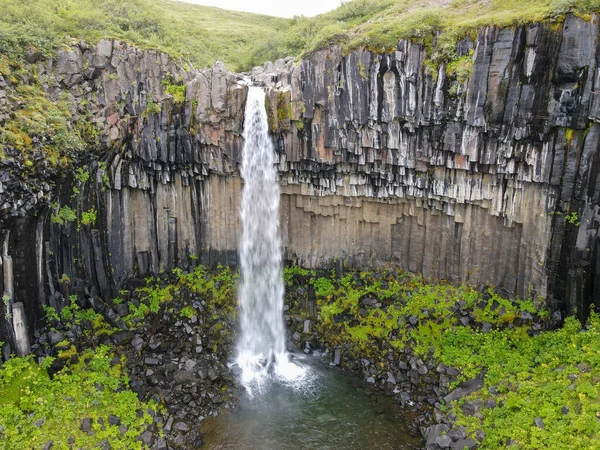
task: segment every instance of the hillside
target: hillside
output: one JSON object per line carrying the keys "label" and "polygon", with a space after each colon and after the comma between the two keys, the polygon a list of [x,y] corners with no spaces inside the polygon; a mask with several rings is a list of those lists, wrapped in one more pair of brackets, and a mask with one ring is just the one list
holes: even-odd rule
{"label": "hillside", "polygon": [[201,6],[167,0],[65,0],[33,0],[25,6],[18,0],[3,0],[3,13],[0,17],[0,52],[20,56],[32,46],[48,55],[70,39],[84,40],[93,43],[104,37],[130,41],[143,48],[159,49],[177,57],[183,57],[199,67],[212,65],[215,59],[222,59],[230,70],[242,71],[264,62],[289,55],[301,56],[333,43],[340,43],[347,49],[363,47],[380,52],[392,49],[400,38],[407,38],[431,47],[435,36],[438,59],[452,59],[455,41],[485,25],[507,26],[538,21],[561,21],[569,10],[583,16],[600,9],[600,0],[386,0],[353,0],[328,13],[311,18],[301,17],[286,19]]}
{"label": "hillside", "polygon": [[198,67],[209,66],[218,58],[224,61],[231,70],[240,70],[262,62],[251,60],[256,43],[287,25],[287,19],[231,11],[165,0],[33,0],[24,4],[19,0],[3,0],[0,18],[0,53],[7,53],[14,57],[22,55],[31,45],[43,53],[50,54],[70,39],[83,40],[93,43],[104,37],[130,41],[143,48],[160,49],[175,57],[184,57]]}
{"label": "hillside", "polygon": [[[467,34],[474,34],[481,26],[494,25],[503,27],[535,22],[552,21],[562,21],[569,11],[586,17],[590,14],[600,10],[600,0],[530,0],[526,1],[512,0],[355,0],[343,4],[334,11],[312,18],[296,18],[291,27],[285,29],[281,37],[289,53],[297,55],[313,51],[332,43],[340,43],[348,50],[363,46],[379,53],[392,50],[401,37],[426,45],[430,50],[435,36],[438,55],[445,58],[452,57],[456,42]],[[451,55],[443,55],[445,50]]]}

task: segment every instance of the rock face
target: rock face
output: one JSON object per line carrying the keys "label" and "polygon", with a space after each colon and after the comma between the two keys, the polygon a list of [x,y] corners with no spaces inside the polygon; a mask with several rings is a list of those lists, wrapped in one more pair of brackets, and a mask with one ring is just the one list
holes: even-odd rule
{"label": "rock face", "polygon": [[[584,314],[594,299],[600,299],[600,240],[597,235],[600,221],[600,93],[598,15],[587,21],[569,15],[560,30],[546,24],[504,29],[482,28],[475,39],[458,42],[458,62],[433,68],[423,47],[401,40],[393,54],[376,54],[358,49],[346,55],[337,47],[321,50],[297,64],[285,59],[252,70],[252,78],[264,86],[282,186],[281,218],[285,257],[303,266],[326,266],[338,258],[354,266],[394,265],[431,277],[501,286],[510,294],[543,296],[552,308]],[[48,95],[69,97],[74,120],[87,112],[100,129],[100,148],[81,161],[92,176],[85,182],[62,183],[52,190],[52,200],[73,207],[79,219],[61,225],[52,222],[47,187],[32,188],[17,199],[5,188],[17,183],[5,166],[0,173],[1,226],[12,231],[7,245],[14,264],[14,301],[24,303],[31,324],[42,318],[41,305],[61,306],[64,297],[85,285],[108,301],[128,278],[201,263],[237,264],[242,133],[246,88],[241,75],[227,72],[220,63],[201,71],[175,63],[165,54],[140,50],[117,41],[101,41],[93,47],[83,43],[60,51],[55,60],[35,63]],[[97,210],[95,223],[82,224],[82,212]],[[1,82],[0,97],[9,88]]]}

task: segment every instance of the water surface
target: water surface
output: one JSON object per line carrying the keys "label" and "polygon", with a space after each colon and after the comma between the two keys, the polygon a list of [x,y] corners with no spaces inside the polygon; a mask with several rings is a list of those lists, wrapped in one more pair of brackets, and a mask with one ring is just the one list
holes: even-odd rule
{"label": "water surface", "polygon": [[282,450],[317,449],[321,450],[358,449],[396,449],[400,450],[420,448],[420,440],[409,433],[406,425],[413,418],[390,398],[370,390],[363,382],[352,375],[327,366],[306,357],[302,364],[309,364],[312,376],[303,386],[282,384],[275,380],[263,386],[263,392],[251,398],[243,394],[238,408],[206,420],[203,426],[205,448],[218,450],[241,449]]}

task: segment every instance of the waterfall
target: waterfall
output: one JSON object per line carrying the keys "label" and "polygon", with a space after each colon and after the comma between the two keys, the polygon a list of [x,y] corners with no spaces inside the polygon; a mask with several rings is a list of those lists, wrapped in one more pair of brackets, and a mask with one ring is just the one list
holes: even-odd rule
{"label": "waterfall", "polygon": [[273,145],[269,136],[264,91],[258,87],[249,87],[244,122],[244,143],[241,173],[244,182],[242,194],[241,209],[242,232],[240,246],[240,259],[241,277],[238,295],[240,311],[240,334],[237,346],[237,363],[242,370],[242,382],[250,393],[256,387],[261,388],[262,382],[274,376],[278,379],[287,380],[297,379],[301,374],[301,368],[290,362],[285,345],[285,330],[283,320],[283,303],[284,287],[282,269],[281,240],[279,230],[279,211],[280,189],[275,165]]}

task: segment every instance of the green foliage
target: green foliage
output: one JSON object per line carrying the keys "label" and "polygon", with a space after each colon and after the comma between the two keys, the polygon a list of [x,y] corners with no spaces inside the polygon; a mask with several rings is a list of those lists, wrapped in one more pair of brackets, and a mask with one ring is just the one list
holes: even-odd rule
{"label": "green foliage", "polygon": [[575,211],[574,211],[570,213],[566,215],[565,214],[565,218],[568,223],[572,225],[578,226],[580,225],[580,221],[578,215],[579,214]]}
{"label": "green foliage", "polygon": [[314,277],[317,273],[313,270],[306,269],[296,266],[284,267],[283,274],[285,284],[289,287],[295,278],[299,279],[302,281],[308,281],[312,277]]}
{"label": "green foliage", "polygon": [[544,317],[549,313],[531,300],[506,300],[490,290],[484,295],[465,285],[454,285],[441,282],[429,284],[420,278],[401,273],[391,271],[375,278],[368,272],[348,273],[339,281],[324,277],[313,281],[321,316],[320,331],[332,345],[352,344],[350,352],[355,354],[377,357],[381,340],[386,340],[394,349],[402,350],[409,345],[417,355],[425,357],[431,354],[439,358],[438,341],[445,331],[459,326],[460,314],[456,313],[458,306],[472,310],[478,324],[487,322],[497,327],[506,325],[525,312]]}
{"label": "green foliage", "polygon": [[314,286],[316,295],[320,297],[326,298],[333,294],[334,288],[332,281],[328,278],[322,277],[317,279],[312,282],[313,286]]}
{"label": "green foliage", "polygon": [[240,71],[248,68],[247,61],[256,42],[262,42],[278,30],[282,30],[289,21],[278,18],[231,11],[166,0],[37,0],[33,3],[25,4],[19,0],[3,0],[0,18],[0,53],[7,53],[16,58],[21,57],[30,45],[49,56],[70,38],[94,43],[103,37],[114,38],[127,42],[135,42],[138,46],[167,52],[175,58],[184,57],[199,67],[212,65],[216,58],[222,59],[231,69]]}
{"label": "green foliage", "polygon": [[160,104],[151,100],[147,102],[147,105],[145,109],[142,114],[143,117],[147,117],[149,115],[153,114],[157,114],[161,112],[161,108]]}
{"label": "green foliage", "polygon": [[[49,56],[69,39],[95,42],[104,37],[135,43],[141,47],[167,52],[175,58],[182,57],[199,66],[210,66],[217,58],[223,60],[230,69],[240,71],[289,55],[302,56],[334,43],[342,44],[346,50],[363,47],[378,51],[393,51],[399,38],[408,38],[432,48],[435,35],[441,56],[448,61],[452,60],[456,41],[480,27],[494,24],[503,27],[543,20],[561,20],[567,12],[572,11],[585,17],[600,9],[600,0],[492,0],[484,2],[477,0],[455,0],[443,8],[439,3],[410,0],[354,0],[343,3],[333,11],[310,18],[300,17],[285,19],[219,9],[166,0],[110,0],[103,2],[92,0],[37,0],[27,8],[20,0],[3,0],[3,13],[0,17],[0,52],[19,60],[31,46]],[[0,74],[6,76],[11,67],[0,59]]]}
{"label": "green foliage", "polygon": [[70,282],[70,278],[67,274],[63,273],[59,279],[58,282],[61,283],[68,283]]}
{"label": "green foliage", "polygon": [[[69,168],[75,153],[85,148],[85,140],[81,136],[79,128],[73,125],[68,103],[62,99],[55,100],[48,97],[34,79],[29,78],[29,83],[20,82],[17,75],[12,77],[14,88],[8,92],[9,106],[8,112],[9,116],[0,128],[0,146],[16,149],[21,153],[25,167],[34,172],[38,165],[46,165],[53,168]],[[0,156],[0,160],[6,156],[3,152]]]}
{"label": "green foliage", "polygon": [[54,308],[49,306],[43,305],[43,307],[45,314],[46,318],[46,322],[51,323],[55,321],[59,321],[60,317]]}
{"label": "green foliage", "polygon": [[191,319],[195,316],[197,315],[197,314],[194,308],[188,305],[189,306],[186,306],[180,310],[180,316],[187,319]]}
{"label": "green foliage", "polygon": [[[567,318],[562,329],[541,334],[531,338],[519,328],[485,333],[466,327],[446,331],[439,341],[441,362],[461,369],[464,378],[470,378],[485,368],[484,388],[471,396],[450,406],[453,413],[458,416],[457,425],[464,425],[469,430],[483,429],[486,433],[482,448],[502,448],[508,439],[513,439],[521,449],[561,449],[565,448],[582,449],[592,448],[589,443],[600,441],[600,321],[596,315],[592,314],[587,330],[583,331],[579,322],[574,318]],[[465,415],[461,407],[462,402],[476,399],[495,400],[497,407],[490,409],[484,409],[482,418]],[[535,418],[542,418],[544,425],[543,429],[533,425]]]}
{"label": "green foliage", "polygon": [[[140,402],[134,392],[128,389],[129,380],[121,363],[111,364],[113,356],[107,346],[101,346],[94,350],[88,350],[82,354],[76,363],[69,364],[68,369],[60,372],[50,379],[44,369],[52,362],[52,358],[45,358],[43,366],[36,365],[31,357],[10,359],[0,370],[0,448],[41,448],[48,441],[53,441],[55,448],[69,448],[68,439],[74,438],[73,446],[79,448],[95,448],[102,440],[108,440],[113,449],[142,449],[142,443],[138,440],[139,436],[153,421],[148,411],[156,409],[155,403]],[[127,428],[125,433],[121,434],[118,426],[109,425],[107,417],[111,414],[116,415]],[[94,433],[86,434],[80,428],[83,418],[91,418]],[[99,423],[99,419],[104,421],[104,427]]]}
{"label": "green foliage", "polygon": [[56,214],[52,214],[51,218],[51,222],[56,224],[65,225],[68,223],[76,221],[77,217],[74,211],[70,207],[65,205],[60,208]]}
{"label": "green foliage", "polygon": [[162,84],[165,88],[166,93],[173,96],[173,99],[176,104],[181,104],[185,102],[186,88],[185,84],[181,83],[173,83],[172,76],[169,76],[163,80]]}
{"label": "green foliage", "polygon": [[90,210],[82,212],[81,224],[88,226],[96,226],[97,212],[95,208],[91,208]]}
{"label": "green foliage", "polygon": [[[457,416],[456,426],[465,426],[470,435],[482,429],[486,435],[480,448],[503,448],[510,438],[522,449],[586,449],[600,438],[600,319],[594,313],[584,330],[576,319],[568,318],[561,330],[544,332],[532,337],[531,322],[517,322],[528,314],[543,319],[549,315],[537,300],[505,299],[489,290],[483,294],[466,285],[453,285],[438,281],[430,285],[420,278],[392,271],[377,274],[365,273],[349,273],[340,280],[329,279],[333,289],[316,290],[321,321],[316,325],[327,346],[349,345],[348,350],[353,357],[365,357],[375,361],[388,361],[388,348],[403,355],[407,347],[417,356],[458,369],[460,375],[450,388],[465,380],[482,375],[485,388],[445,407],[447,412]],[[466,415],[462,407],[465,401],[494,399],[496,407],[483,409],[480,416]],[[472,319],[469,326],[464,326],[458,321],[468,310]],[[484,321],[494,325],[489,332],[483,332],[480,326]],[[544,428],[539,428],[533,423],[536,418],[543,418]]]}
{"label": "green foliage", "polygon": [[472,56],[464,56],[450,62],[446,67],[446,72],[447,76],[456,79],[456,82],[463,83],[471,76],[473,68],[473,60]]}
{"label": "green foliage", "polygon": [[107,169],[106,162],[100,162],[99,164],[99,168],[102,172],[102,190],[106,190],[106,189],[110,188],[110,182]]}
{"label": "green foliage", "polygon": [[[231,313],[235,304],[236,294],[237,275],[232,272],[230,268],[217,267],[217,269],[211,270],[204,266],[197,266],[190,273],[184,274],[181,269],[173,269],[170,275],[170,283],[161,278],[157,279],[150,277],[146,279],[146,285],[135,290],[140,300],[139,306],[129,304],[130,314],[122,319],[128,326],[134,327],[136,323],[143,321],[150,314],[158,312],[162,305],[173,301],[175,292],[187,291],[198,295],[205,300],[207,308],[217,314],[220,310],[227,314]],[[192,307],[186,306],[179,312],[183,317],[190,318],[197,313]]]}
{"label": "green foliage", "polygon": [[75,179],[80,183],[84,183],[88,181],[90,177],[90,172],[85,169],[80,167],[79,169],[78,167],[75,173]]}

